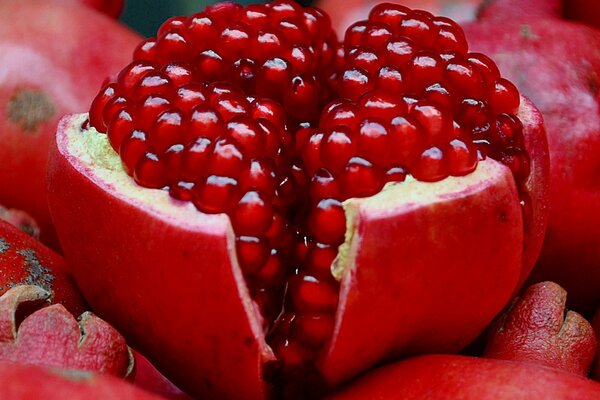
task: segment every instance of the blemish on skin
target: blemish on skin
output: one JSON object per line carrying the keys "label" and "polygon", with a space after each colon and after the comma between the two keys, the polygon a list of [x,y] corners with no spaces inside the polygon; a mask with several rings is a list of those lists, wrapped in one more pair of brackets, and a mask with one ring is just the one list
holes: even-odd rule
{"label": "blemish on skin", "polygon": [[10,249],[10,245],[5,239],[1,238],[0,239],[0,254],[2,254],[9,250]]}
{"label": "blemish on skin", "polygon": [[11,284],[10,287],[26,284],[27,285],[36,285],[48,291],[52,291],[52,283],[54,282],[55,278],[49,269],[43,266],[35,252],[31,249],[18,250],[18,253],[24,258],[25,264],[28,274],[21,282]]}
{"label": "blemish on skin", "polygon": [[520,35],[522,38],[529,39],[536,39],[539,37],[532,31],[531,26],[527,25],[521,25],[520,28]]}
{"label": "blemish on skin", "polygon": [[50,96],[42,91],[29,89],[22,89],[12,96],[8,102],[7,113],[8,120],[19,126],[23,132],[32,133],[37,131],[39,125],[47,121],[56,115],[58,110],[54,102]]}

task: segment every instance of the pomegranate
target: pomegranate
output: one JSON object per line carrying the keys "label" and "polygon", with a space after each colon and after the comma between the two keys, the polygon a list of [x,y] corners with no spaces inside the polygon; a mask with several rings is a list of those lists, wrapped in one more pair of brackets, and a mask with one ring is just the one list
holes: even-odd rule
{"label": "pomegranate", "polygon": [[[476,19],[477,10],[485,0],[403,0],[400,2],[396,2],[408,7],[423,9],[434,14],[448,17],[460,23]],[[342,8],[337,0],[321,0],[314,3],[330,15],[332,19],[333,25],[337,32],[343,33],[354,21],[363,19],[367,17],[371,8],[381,2],[376,0],[345,0]]]}
{"label": "pomegranate", "polygon": [[527,361],[581,375],[587,376],[595,356],[597,345],[597,339],[589,322],[579,314],[565,309],[567,292],[558,285],[551,282],[542,282],[528,288],[495,323],[490,329],[484,357],[518,361]]}
{"label": "pomegranate", "polygon": [[59,118],[66,113],[86,110],[103,79],[116,72],[121,65],[127,61],[136,43],[140,40],[138,35],[87,7],[55,1],[38,0],[0,1],[0,116],[0,130],[2,134],[0,184],[0,203],[10,208],[22,209],[31,215],[40,224],[42,241],[57,247],[48,210],[45,185],[45,170],[48,152]]}
{"label": "pomegranate", "polygon": [[133,61],[96,96],[89,113],[67,116],[60,123],[49,166],[49,196],[52,215],[74,275],[94,310],[114,324],[168,377],[193,396],[214,398],[265,398],[274,385],[311,381],[305,387],[329,389],[386,359],[427,351],[458,351],[477,336],[506,303],[529,273],[541,244],[545,223],[547,157],[543,124],[537,109],[500,75],[492,60],[480,53],[469,53],[461,28],[451,20],[388,3],[374,8],[368,20],[353,24],[338,51],[328,17],[317,9],[303,8],[288,0],[244,7],[226,2],[189,17],[173,17],[137,48]]}
{"label": "pomegranate", "polygon": [[134,359],[127,346],[124,339],[114,328],[88,311],[81,315],[78,322],[61,304],[50,305],[51,293],[37,286],[20,285],[13,288],[0,296],[0,361],[6,361],[105,373],[125,378],[133,372]]}
{"label": "pomegranate", "polygon": [[0,221],[0,296],[14,286],[23,285],[36,285],[54,293],[53,301],[63,305],[72,313],[78,315],[84,311],[83,301],[66,266],[63,258],[46,247],[30,236],[4,221]]}
{"label": "pomegranate", "polygon": [[137,400],[159,400],[163,398],[140,389],[116,377],[104,374],[95,374],[88,372],[58,369],[54,368],[50,369],[32,365],[15,364],[6,362],[0,362],[0,381],[2,385],[0,392],[3,398],[9,399],[32,400],[36,399],[55,400],[79,400],[102,399]]}
{"label": "pomegranate", "polygon": [[426,355],[402,361],[393,365],[381,368],[370,373],[349,386],[339,393],[327,399],[335,400],[370,399],[402,400],[427,398],[432,400],[453,398],[485,400],[532,399],[552,398],[558,400],[584,400],[600,398],[600,384],[578,375],[533,364],[514,361],[488,359],[454,355]]}
{"label": "pomegranate", "polygon": [[548,132],[551,166],[550,214],[545,242],[538,264],[530,282],[548,280],[556,282],[568,291],[570,307],[586,312],[594,310],[600,302],[600,214],[600,193],[597,175],[600,165],[599,157],[582,157],[583,154],[600,154],[600,124],[597,83],[600,70],[600,55],[591,49],[600,47],[600,32],[586,26],[561,20],[559,0],[541,0],[525,2],[506,0],[495,0],[488,3],[477,22],[464,26],[473,49],[487,53],[496,59],[501,70],[514,81],[522,92],[531,98],[543,113]]}
{"label": "pomegranate", "polygon": [[15,209],[9,209],[4,207],[0,204],[0,220],[3,220],[18,228],[33,237],[39,239],[40,232],[39,227],[35,219],[25,212],[21,210]]}

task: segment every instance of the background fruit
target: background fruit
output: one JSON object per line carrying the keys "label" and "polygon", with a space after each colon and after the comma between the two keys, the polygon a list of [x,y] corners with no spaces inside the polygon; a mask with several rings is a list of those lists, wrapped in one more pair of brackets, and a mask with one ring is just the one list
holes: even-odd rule
{"label": "background fruit", "polygon": [[587,376],[595,356],[597,345],[596,336],[589,322],[578,313],[565,309],[567,294],[559,285],[551,282],[542,282],[529,287],[520,295],[503,315],[490,327],[484,357],[534,363],[576,374]]}
{"label": "background fruit", "polygon": [[0,362],[0,380],[2,384],[2,394],[5,399],[34,399],[61,400],[67,399],[78,400],[99,400],[108,399],[131,400],[159,400],[163,398],[140,389],[122,380],[111,376],[77,371],[57,369],[49,369],[31,365],[22,365],[4,362]]}
{"label": "background fruit", "polygon": [[23,285],[36,285],[54,293],[53,301],[62,304],[72,313],[78,315],[82,313],[85,309],[83,301],[68,270],[62,257],[19,229],[4,221],[0,221],[0,296],[14,286]]}
{"label": "background fruit", "polygon": [[497,360],[450,355],[427,355],[406,360],[374,371],[345,388],[340,394],[328,398],[332,400],[344,400],[378,398],[389,400],[412,399],[446,399],[450,396],[454,398],[479,400],[518,399],[540,399],[545,398],[579,400],[598,398],[600,394],[600,384],[580,376],[532,364],[512,361]]}
{"label": "background fruit", "polygon": [[20,285],[11,289],[0,297],[0,361],[18,363],[110,374],[122,378],[131,375],[134,367],[134,359],[122,336],[110,325],[89,312],[83,313],[78,320],[60,304],[49,305],[52,293],[34,285]]}
{"label": "background fruit", "polygon": [[560,1],[544,0],[525,2],[505,0],[488,2],[478,21],[464,26],[473,50],[486,52],[496,59],[500,68],[542,111],[547,128],[551,162],[550,218],[544,246],[537,266],[530,281],[550,280],[558,283],[568,291],[571,306],[584,312],[593,311],[600,301],[600,210],[600,193],[597,172],[600,167],[600,159],[587,155],[600,154],[600,119],[598,115],[598,76],[600,69],[600,55],[593,49],[600,48],[600,32],[584,25],[563,21],[557,12],[560,8]]}
{"label": "background fruit", "polygon": [[134,48],[140,37],[108,18],[86,7],[59,2],[40,0],[0,1],[0,130],[2,134],[2,145],[0,149],[0,203],[7,207],[21,209],[32,215],[39,224],[44,242],[57,246],[48,211],[46,198],[45,171],[48,150],[59,119],[63,114],[87,109],[103,80],[128,61]]}
{"label": "background fruit", "polygon": [[75,3],[73,2],[81,3],[96,9],[101,12],[112,17],[117,18],[121,15],[124,7],[124,0],[67,0],[67,2]]}

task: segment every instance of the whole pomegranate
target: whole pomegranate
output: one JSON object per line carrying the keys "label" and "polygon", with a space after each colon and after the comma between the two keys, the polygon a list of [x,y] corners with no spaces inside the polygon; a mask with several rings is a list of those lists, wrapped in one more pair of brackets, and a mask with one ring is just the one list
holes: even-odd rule
{"label": "whole pomegranate", "polygon": [[76,279],[94,310],[113,323],[173,381],[197,397],[261,399],[280,389],[291,395],[315,397],[301,389],[330,389],[384,360],[411,353],[459,350],[476,337],[507,302],[529,273],[540,247],[546,221],[547,151],[540,112],[501,76],[493,61],[481,53],[470,53],[461,28],[451,20],[389,3],[373,8],[369,18],[350,27],[340,47],[326,13],[282,0],[246,7],[224,2],[189,17],[173,17],[162,25],[156,37],[145,40],[135,49],[134,60],[100,90],[88,114],[68,115],[60,123],[49,166],[50,205],[60,238]]}
{"label": "whole pomegranate", "polygon": [[530,97],[541,110],[547,127],[551,162],[550,214],[547,233],[540,259],[532,276],[532,282],[550,280],[558,283],[567,290],[571,307],[585,311],[592,311],[600,302],[600,182],[598,175],[600,166],[600,125],[598,87],[600,68],[600,53],[594,50],[600,47],[600,32],[590,27],[563,20],[561,13],[561,2],[557,0],[538,0],[525,2],[514,0],[495,0],[487,3],[476,23],[467,24],[464,28],[474,50],[486,52],[496,59],[502,72],[517,85],[524,94]]}
{"label": "whole pomegranate", "polygon": [[117,72],[119,67],[128,60],[136,44],[140,40],[139,36],[110,19],[84,6],[57,1],[36,0],[0,1],[0,131],[2,135],[2,145],[0,149],[0,203],[8,207],[21,209],[32,215],[40,226],[42,240],[56,246],[46,198],[45,174],[48,151],[60,117],[67,113],[85,110],[91,102],[103,79]]}

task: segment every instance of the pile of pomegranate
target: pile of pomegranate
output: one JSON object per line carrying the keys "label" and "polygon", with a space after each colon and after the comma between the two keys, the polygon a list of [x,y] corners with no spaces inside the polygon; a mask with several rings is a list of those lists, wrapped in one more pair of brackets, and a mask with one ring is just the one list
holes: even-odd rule
{"label": "pile of pomegranate", "polygon": [[[556,175],[555,123],[535,80],[509,79],[480,44],[500,30],[513,12],[538,18],[556,11],[554,0],[499,0],[489,3],[466,33],[453,19],[397,3],[376,4],[345,30],[322,9],[282,0],[244,6],[229,1],[212,5],[193,15],[168,18],[151,38],[141,39],[114,20],[124,7],[121,1],[26,0],[21,3],[0,3],[0,16],[52,13],[55,25],[40,23],[31,32],[16,30],[0,41],[12,60],[0,69],[0,105],[11,140],[0,146],[11,170],[0,177],[0,307],[0,383],[0,395],[10,398],[261,399],[447,398],[449,393],[462,398],[593,398],[599,396],[598,316],[590,323],[598,305],[568,280],[547,281],[545,262],[535,265],[541,252],[548,254],[547,225],[560,213],[551,179]],[[23,73],[23,65],[32,61],[40,73],[54,73],[52,81]],[[64,45],[49,49],[39,41],[45,33]],[[456,0],[453,10],[473,10],[476,2]],[[432,10],[445,12],[447,1],[423,3]],[[578,25],[572,28],[600,40],[600,32]],[[94,39],[72,33],[85,30],[83,25],[94,26]],[[576,310],[567,309],[571,301],[562,285],[573,291]],[[62,26],[77,15],[82,26]],[[541,110],[521,91],[541,101]],[[73,70],[73,59],[85,74]]]}

